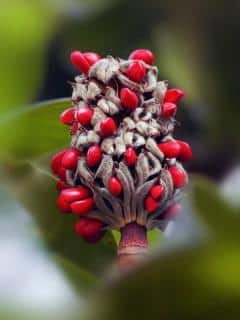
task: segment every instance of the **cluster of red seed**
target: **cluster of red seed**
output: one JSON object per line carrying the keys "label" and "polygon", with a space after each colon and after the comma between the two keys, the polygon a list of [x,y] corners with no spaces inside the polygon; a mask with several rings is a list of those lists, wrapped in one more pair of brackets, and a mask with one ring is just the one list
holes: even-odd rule
{"label": "cluster of red seed", "polygon": [[[97,168],[101,162],[103,155],[103,151],[99,144],[93,144],[86,150],[79,150],[75,148],[70,148],[60,152],[55,155],[52,160],[52,171],[60,178],[57,183],[57,187],[60,192],[57,202],[58,208],[64,213],[73,213],[80,217],[75,227],[76,232],[88,242],[95,242],[99,240],[104,232],[104,223],[96,219],[89,218],[85,215],[95,208],[94,196],[91,190],[83,185],[74,186],[67,184],[67,170],[75,171],[80,157],[84,157],[89,168]],[[70,108],[66,110],[61,114],[60,119],[63,124],[71,126],[71,131],[73,135],[80,126],[88,130],[91,126],[91,122],[94,112],[92,107],[85,103],[83,103],[80,108]],[[133,52],[129,57],[132,62],[125,71],[125,75],[134,82],[141,83],[146,76],[146,69],[144,63],[152,65],[154,61],[154,56],[151,51],[144,49],[140,49]],[[186,142],[177,140],[158,143],[158,147],[166,159],[178,159],[184,161],[192,160],[192,152],[190,147]],[[166,119],[170,119],[175,115],[177,108],[177,103],[184,95],[183,91],[176,89],[167,90],[163,99],[162,110],[162,116]],[[76,51],[71,54],[71,60],[74,66],[87,76],[90,69],[101,57],[96,53],[83,53]],[[160,201],[164,195],[164,186],[160,184],[156,184],[151,188],[149,193],[145,200],[145,209],[150,213],[156,211],[159,206]],[[119,96],[122,107],[131,112],[139,106],[139,97],[135,91],[124,86],[119,92]],[[100,124],[99,134],[102,140],[115,134],[118,128],[116,121],[113,117],[107,116]],[[170,166],[168,169],[173,181],[173,185],[175,189],[181,188],[186,182],[187,178],[185,172],[176,166]],[[138,151],[128,145],[124,153],[124,161],[130,168],[136,165],[138,157]],[[123,188],[120,180],[115,176],[110,176],[108,183],[108,188],[112,195],[116,197],[120,196]],[[177,210],[177,204],[165,213],[169,217]]]}

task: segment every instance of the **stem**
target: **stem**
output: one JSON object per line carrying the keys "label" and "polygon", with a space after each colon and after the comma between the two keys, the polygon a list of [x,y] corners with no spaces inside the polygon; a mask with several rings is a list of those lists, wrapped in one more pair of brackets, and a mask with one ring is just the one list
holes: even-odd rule
{"label": "stem", "polygon": [[124,271],[133,267],[137,265],[146,255],[148,250],[147,233],[146,228],[136,223],[130,223],[121,229],[121,239],[119,244],[118,253],[118,266],[120,271]]}

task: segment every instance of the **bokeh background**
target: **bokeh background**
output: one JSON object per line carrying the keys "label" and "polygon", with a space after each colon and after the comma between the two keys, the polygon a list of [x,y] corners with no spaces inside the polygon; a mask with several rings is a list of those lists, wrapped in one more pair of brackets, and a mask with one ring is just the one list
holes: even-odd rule
{"label": "bokeh background", "polygon": [[[19,115],[32,105],[46,100],[71,97],[71,89],[69,83],[76,73],[69,60],[69,55],[72,50],[95,51],[102,55],[111,54],[117,56],[127,57],[132,50],[144,47],[149,48],[155,53],[161,79],[168,79],[171,87],[179,87],[188,93],[178,112],[179,125],[176,131],[176,136],[191,143],[195,156],[188,168],[191,173],[207,177],[214,181],[219,187],[218,191],[229,205],[236,207],[240,205],[240,106],[239,102],[240,46],[239,42],[240,26],[240,2],[231,0],[227,1],[155,0],[37,0],[1,0],[0,5],[0,126],[1,154],[8,154],[8,147],[14,140],[15,162],[7,156],[1,156],[0,207],[0,319],[26,318],[39,319],[55,316],[69,318],[84,302],[85,296],[80,299],[72,283],[82,282],[87,289],[96,278],[87,269],[96,271],[98,262],[96,255],[99,255],[102,273],[101,253],[96,252],[102,248],[93,249],[86,247],[85,252],[78,252],[78,239],[67,240],[68,233],[57,228],[46,230],[51,233],[49,239],[42,231],[43,226],[56,224],[55,216],[50,210],[46,196],[47,184],[43,181],[39,172],[34,176],[40,185],[37,190],[32,171],[25,168],[28,162],[21,162],[24,154],[29,154],[38,150],[36,146],[48,144],[48,132],[52,136],[51,127],[42,122],[38,123],[34,117],[8,123],[8,119],[14,114]],[[199,233],[199,228],[195,218],[189,214],[182,222],[180,234]],[[106,239],[106,256],[109,262],[115,250],[109,244],[113,239]],[[76,255],[76,261],[83,261],[83,256],[87,254],[88,261],[84,263],[84,268],[79,271],[74,264]],[[58,119],[51,117],[51,109],[48,109],[44,117],[54,122]],[[45,140],[35,140],[41,130],[45,132]],[[24,208],[37,208],[37,218]],[[59,252],[64,252],[69,259],[64,261]],[[58,233],[58,240],[50,238],[53,232]],[[41,215],[45,209],[44,216],[53,216],[44,220]],[[41,206],[36,200],[39,191]],[[24,197],[25,202],[16,201]]]}

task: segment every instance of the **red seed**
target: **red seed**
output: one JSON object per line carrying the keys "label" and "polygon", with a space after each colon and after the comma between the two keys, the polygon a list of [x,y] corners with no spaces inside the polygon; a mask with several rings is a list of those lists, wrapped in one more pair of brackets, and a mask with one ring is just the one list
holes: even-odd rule
{"label": "red seed", "polygon": [[62,165],[59,169],[59,170],[57,174],[60,179],[64,181],[66,181],[66,170]]}
{"label": "red seed", "polygon": [[179,144],[181,149],[180,152],[179,158],[184,161],[188,161],[192,160],[193,154],[192,155],[192,150],[189,144],[183,141],[179,140],[177,140],[178,144]]}
{"label": "red seed", "polygon": [[152,65],[154,63],[154,59],[155,59],[154,55],[150,50],[146,49],[137,49],[130,54],[129,59],[137,60],[141,60],[150,65]]}
{"label": "red seed", "polygon": [[107,137],[113,135],[117,130],[117,126],[113,118],[109,117],[108,117],[101,122],[100,127],[100,133],[102,137]]}
{"label": "red seed", "polygon": [[83,54],[86,59],[90,65],[91,66],[97,62],[97,61],[101,59],[101,56],[97,53],[91,52],[87,52]]}
{"label": "red seed", "polygon": [[145,201],[145,209],[150,213],[155,212],[159,205],[159,203],[154,200],[151,196],[148,196]]}
{"label": "red seed", "polygon": [[62,160],[64,153],[65,155],[65,150],[63,151],[61,151],[55,154],[52,158],[51,165],[52,171],[56,174],[58,174],[62,164]]}
{"label": "red seed", "polygon": [[139,101],[139,99],[135,92],[127,88],[122,88],[120,94],[120,96],[121,104],[125,107],[131,110],[133,110],[137,108]]}
{"label": "red seed", "polygon": [[141,82],[146,75],[146,70],[143,64],[139,61],[136,61],[131,63],[126,72],[126,74],[128,77],[130,79],[136,82]]}
{"label": "red seed", "polygon": [[65,189],[69,188],[69,185],[64,182],[65,181],[59,180],[58,180],[56,185],[57,189],[57,190],[61,191]]}
{"label": "red seed", "polygon": [[78,160],[81,154],[80,151],[74,148],[69,148],[71,149],[66,150],[63,156],[62,161],[62,166],[66,169],[70,170],[74,170],[77,166]]}
{"label": "red seed", "polygon": [[74,134],[73,135],[77,133],[78,127],[78,122],[76,121],[74,121],[70,132],[72,133],[70,134]]}
{"label": "red seed", "polygon": [[163,214],[163,218],[166,219],[172,219],[178,214],[182,207],[180,204],[175,204],[173,205],[166,210]]}
{"label": "red seed", "polygon": [[[102,230],[103,224],[102,222],[96,219],[86,218],[87,217],[83,217],[78,221],[77,221],[75,225],[75,229],[76,233],[87,240],[94,239],[100,234],[98,233],[102,234]],[[93,241],[88,241],[91,242]]]}
{"label": "red seed", "polygon": [[73,202],[70,206],[71,206],[72,212],[78,215],[86,214],[87,213],[93,209],[94,205],[94,203],[93,198],[87,198],[85,199]]}
{"label": "red seed", "polygon": [[178,89],[169,89],[168,91],[167,89],[163,102],[166,103],[164,102],[177,103],[183,96],[184,98],[185,94],[182,90]]}
{"label": "red seed", "polygon": [[74,108],[69,108],[65,110],[60,116],[60,121],[65,125],[72,125],[74,120],[74,115],[75,111]]}
{"label": "red seed", "polygon": [[69,203],[76,201],[88,198],[92,195],[90,190],[87,188],[80,186],[82,187],[78,187],[68,188],[66,189],[61,192],[61,196],[65,199],[66,202],[71,202]]}
{"label": "red seed", "polygon": [[118,178],[114,177],[110,177],[108,182],[108,186],[109,190],[113,195],[118,196],[122,191],[122,185]]}
{"label": "red seed", "polygon": [[136,152],[132,147],[128,147],[125,152],[124,156],[126,161],[129,166],[131,166],[135,165],[135,164],[137,161],[137,156]]}
{"label": "red seed", "polygon": [[96,145],[89,148],[87,153],[86,160],[89,167],[93,167],[98,165],[101,162],[102,156],[101,148],[98,146]]}
{"label": "red seed", "polygon": [[79,121],[81,125],[86,126],[90,125],[93,114],[93,110],[89,108],[86,104],[84,104],[78,109],[77,114],[76,116],[78,121]]}
{"label": "red seed", "polygon": [[69,204],[61,194],[57,199],[57,205],[60,211],[62,211],[64,213],[70,213],[72,211],[70,206]]}
{"label": "red seed", "polygon": [[150,190],[150,193],[151,197],[155,200],[160,200],[162,197],[164,193],[164,187],[161,185],[157,185],[153,186]]}
{"label": "red seed", "polygon": [[90,64],[84,55],[84,54],[79,51],[74,51],[73,53],[72,51],[70,58],[73,65],[82,72],[86,74],[88,73],[90,66]]}
{"label": "red seed", "polygon": [[162,109],[163,117],[165,118],[169,118],[173,116],[176,112],[177,107],[176,104],[167,102],[162,105]]}
{"label": "red seed", "polygon": [[168,141],[170,142],[165,142],[158,144],[159,149],[162,151],[166,158],[175,158],[179,156],[181,148],[179,144],[177,142],[173,141]]}
{"label": "red seed", "polygon": [[176,167],[171,167],[168,169],[170,173],[173,180],[173,184],[175,188],[179,188],[183,187],[186,183],[186,176],[185,172],[181,169],[175,166]]}

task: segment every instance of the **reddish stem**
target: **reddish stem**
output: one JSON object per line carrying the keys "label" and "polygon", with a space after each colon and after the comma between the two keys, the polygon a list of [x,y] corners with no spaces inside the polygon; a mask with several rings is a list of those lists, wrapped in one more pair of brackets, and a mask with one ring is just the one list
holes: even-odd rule
{"label": "reddish stem", "polygon": [[130,223],[121,229],[121,239],[119,244],[118,253],[118,266],[120,271],[124,271],[135,266],[146,256],[148,247],[147,236],[147,232],[145,227],[140,225],[136,223]]}

